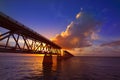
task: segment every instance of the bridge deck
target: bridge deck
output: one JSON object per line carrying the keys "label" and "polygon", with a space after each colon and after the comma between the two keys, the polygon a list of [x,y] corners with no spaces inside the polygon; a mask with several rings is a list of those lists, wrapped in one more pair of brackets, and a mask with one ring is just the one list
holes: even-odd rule
{"label": "bridge deck", "polygon": [[52,42],[41,35],[29,28],[17,21],[4,14],[1,12],[0,13],[0,26],[14,32],[15,33],[22,35],[24,35],[32,39],[34,39],[45,43],[51,45],[51,46],[56,48],[61,49],[61,47]]}

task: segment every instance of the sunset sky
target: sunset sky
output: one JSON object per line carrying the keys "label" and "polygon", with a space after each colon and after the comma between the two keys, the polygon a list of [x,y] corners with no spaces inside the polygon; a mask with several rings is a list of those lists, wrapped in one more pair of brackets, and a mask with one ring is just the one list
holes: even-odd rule
{"label": "sunset sky", "polygon": [[73,54],[78,55],[90,55],[109,56],[120,56],[120,0],[0,0],[0,11],[4,13],[18,21],[32,29],[49,39],[53,40],[55,43],[66,49],[71,51]]}

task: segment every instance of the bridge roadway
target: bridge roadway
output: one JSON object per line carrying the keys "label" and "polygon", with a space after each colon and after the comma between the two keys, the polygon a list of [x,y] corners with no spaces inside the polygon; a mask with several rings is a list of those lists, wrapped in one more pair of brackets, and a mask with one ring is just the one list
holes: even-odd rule
{"label": "bridge roadway", "polygon": [[[36,53],[41,52],[41,53],[43,52],[48,53],[61,54],[61,47],[52,42],[36,32],[26,26],[10,17],[5,14],[1,12],[0,13],[0,27],[1,27],[8,30],[7,32],[1,33],[0,31],[0,42],[1,42],[6,39],[6,40],[5,44],[0,44],[0,51],[7,52],[5,51],[22,52],[34,52]],[[13,46],[10,45],[10,39],[13,38],[15,45]],[[22,37],[23,43],[24,45],[21,46],[20,39],[21,41],[20,37]]]}

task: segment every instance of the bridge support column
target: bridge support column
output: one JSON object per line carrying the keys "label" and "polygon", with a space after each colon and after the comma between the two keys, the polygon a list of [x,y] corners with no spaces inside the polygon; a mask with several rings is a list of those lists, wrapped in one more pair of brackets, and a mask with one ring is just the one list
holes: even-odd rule
{"label": "bridge support column", "polygon": [[61,55],[57,55],[57,62],[58,62],[62,60],[62,56]]}
{"label": "bridge support column", "polygon": [[46,53],[43,59],[43,64],[52,64],[53,63],[52,58],[52,54],[48,53],[49,54]]}

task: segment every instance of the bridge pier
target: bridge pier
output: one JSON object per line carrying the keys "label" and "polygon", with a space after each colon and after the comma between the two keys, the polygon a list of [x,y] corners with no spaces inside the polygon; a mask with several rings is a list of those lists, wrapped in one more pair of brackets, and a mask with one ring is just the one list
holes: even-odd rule
{"label": "bridge pier", "polygon": [[61,55],[57,55],[57,62],[60,62],[62,60],[62,56]]}
{"label": "bridge pier", "polygon": [[49,54],[45,53],[43,60],[43,64],[52,64],[53,63],[52,58],[52,54],[50,52]]}

